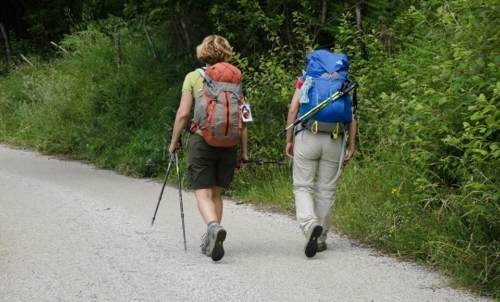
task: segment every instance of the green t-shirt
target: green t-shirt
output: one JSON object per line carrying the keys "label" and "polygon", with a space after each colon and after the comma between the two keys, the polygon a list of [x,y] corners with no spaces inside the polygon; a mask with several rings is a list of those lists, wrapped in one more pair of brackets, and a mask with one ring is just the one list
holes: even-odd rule
{"label": "green t-shirt", "polygon": [[184,81],[182,88],[182,91],[190,92],[192,95],[195,99],[198,93],[202,88],[203,82],[203,78],[199,71],[195,70],[187,74]]}

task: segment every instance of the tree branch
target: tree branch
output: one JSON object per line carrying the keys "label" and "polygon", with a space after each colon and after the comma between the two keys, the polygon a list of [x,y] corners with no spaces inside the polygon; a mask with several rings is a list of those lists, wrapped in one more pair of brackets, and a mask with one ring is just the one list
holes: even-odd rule
{"label": "tree branch", "polygon": [[321,17],[321,22],[314,34],[313,41],[315,41],[318,37],[320,33],[326,22],[327,6],[327,0],[323,0],[322,10]]}
{"label": "tree branch", "polygon": [[156,62],[157,60],[158,62],[157,56],[155,51],[155,47],[153,42],[150,36],[144,21],[142,22],[143,26],[143,29],[149,44],[150,44],[150,48],[153,56]]}
{"label": "tree branch", "polygon": [[5,44],[6,49],[7,59],[10,65],[14,65],[14,63],[12,59],[12,55],[10,50],[10,46],[7,33],[3,24],[4,23],[0,23],[0,27],[2,34],[4,38]]}

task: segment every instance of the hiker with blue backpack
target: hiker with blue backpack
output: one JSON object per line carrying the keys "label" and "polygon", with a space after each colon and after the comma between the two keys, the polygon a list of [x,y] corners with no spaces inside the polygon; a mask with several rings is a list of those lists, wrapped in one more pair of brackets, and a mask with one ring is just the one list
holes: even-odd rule
{"label": "hiker with blue backpack", "polygon": [[[242,109],[245,102],[242,92],[241,73],[236,67],[228,63],[232,53],[231,46],[225,38],[217,35],[210,35],[203,40],[202,44],[197,47],[197,58],[207,66],[200,68],[187,74],[183,83],[181,100],[176,115],[169,152],[173,154],[180,146],[179,141],[184,127],[191,133],[188,145],[188,184],[193,189],[199,211],[207,227],[207,232],[202,238],[201,251],[214,261],[220,261],[224,255],[223,243],[226,238],[227,232],[221,225],[223,210],[222,189],[229,187],[233,178],[235,166],[243,166],[248,161],[247,150],[247,129],[242,117]],[[192,107],[194,107],[194,118],[188,122]],[[238,143],[240,143],[240,153],[238,156]]]}
{"label": "hiker with blue backpack", "polygon": [[[293,191],[295,199],[297,221],[306,239],[304,247],[304,254],[309,258],[314,257],[317,253],[327,249],[326,239],[331,222],[331,215],[333,208],[338,181],[343,169],[352,157],[355,151],[356,124],[352,98],[345,92],[356,86],[349,84],[347,77],[349,62],[346,55],[325,50],[316,50],[309,54],[306,59],[307,66],[303,75],[297,80],[287,119],[286,142],[286,155],[294,161],[293,170]],[[345,148],[348,136],[348,149]]]}

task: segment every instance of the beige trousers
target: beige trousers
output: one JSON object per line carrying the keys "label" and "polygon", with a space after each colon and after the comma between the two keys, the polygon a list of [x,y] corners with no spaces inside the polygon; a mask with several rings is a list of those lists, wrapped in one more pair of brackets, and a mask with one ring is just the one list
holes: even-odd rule
{"label": "beige trousers", "polygon": [[317,242],[325,242],[327,237],[327,233],[331,223],[331,219],[337,185],[338,176],[336,177],[339,168],[342,150],[343,138],[341,134],[336,140],[332,140],[329,133],[318,133],[314,134],[307,130],[302,130],[295,136],[294,151],[293,182],[293,191],[295,198],[297,220],[302,231],[305,235],[312,223],[317,223],[323,227],[323,233]]}

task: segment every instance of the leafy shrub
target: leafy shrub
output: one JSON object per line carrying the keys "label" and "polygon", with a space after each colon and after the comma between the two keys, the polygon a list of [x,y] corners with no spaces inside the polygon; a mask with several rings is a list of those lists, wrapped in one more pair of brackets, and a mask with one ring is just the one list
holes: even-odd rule
{"label": "leafy shrub", "polygon": [[[366,37],[370,55],[370,62],[356,73],[361,84],[360,121],[360,147],[362,154],[362,170],[355,172],[370,188],[373,198],[366,198],[363,193],[350,191],[345,197],[351,204],[340,202],[338,217],[340,228],[385,247],[390,251],[428,261],[458,276],[457,284],[471,284],[480,291],[489,294],[498,292],[497,282],[500,278],[499,241],[500,210],[497,193],[500,163],[498,157],[499,113],[499,52],[483,41],[498,41],[498,10],[492,1],[470,1],[452,2],[443,6],[440,1],[428,1],[429,9],[409,11],[396,21],[394,30],[408,31],[408,27],[414,28],[412,34],[399,37],[403,51],[389,59],[379,57],[379,48],[375,33]],[[382,182],[369,178],[369,170],[379,171]],[[353,177],[344,185],[364,190]],[[360,224],[355,215],[355,211],[368,222],[371,228]],[[393,199],[391,186],[397,193],[397,199]]]}

